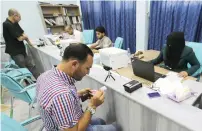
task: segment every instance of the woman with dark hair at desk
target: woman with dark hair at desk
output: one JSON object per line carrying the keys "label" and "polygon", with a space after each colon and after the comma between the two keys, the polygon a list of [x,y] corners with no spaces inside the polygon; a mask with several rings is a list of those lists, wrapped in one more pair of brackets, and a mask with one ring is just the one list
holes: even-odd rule
{"label": "woman with dark hair at desk", "polygon": [[[196,57],[194,51],[193,53],[193,49],[185,45],[184,33],[182,32],[172,32],[171,34],[167,36],[167,42],[166,47],[164,47],[157,58],[151,61],[150,62],[154,64],[154,65],[159,64],[162,62],[164,62],[164,63],[163,67],[170,70],[177,72],[179,72],[179,76],[184,77],[190,76],[196,72],[199,68],[200,66],[199,62]],[[192,66],[188,69],[187,65],[188,63]]]}

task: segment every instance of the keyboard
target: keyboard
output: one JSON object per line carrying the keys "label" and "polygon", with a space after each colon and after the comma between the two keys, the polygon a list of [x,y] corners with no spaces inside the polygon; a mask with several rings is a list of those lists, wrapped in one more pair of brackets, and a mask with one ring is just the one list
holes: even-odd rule
{"label": "keyboard", "polygon": [[165,78],[167,76],[159,73],[156,73],[155,71],[155,75],[154,78],[155,76],[155,81],[159,79],[160,78]]}

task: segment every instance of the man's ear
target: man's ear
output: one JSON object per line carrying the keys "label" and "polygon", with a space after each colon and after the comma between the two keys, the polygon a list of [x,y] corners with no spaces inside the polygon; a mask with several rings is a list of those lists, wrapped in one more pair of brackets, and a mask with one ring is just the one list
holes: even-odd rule
{"label": "man's ear", "polygon": [[79,65],[79,61],[77,60],[73,60],[72,62],[72,66],[77,68]]}

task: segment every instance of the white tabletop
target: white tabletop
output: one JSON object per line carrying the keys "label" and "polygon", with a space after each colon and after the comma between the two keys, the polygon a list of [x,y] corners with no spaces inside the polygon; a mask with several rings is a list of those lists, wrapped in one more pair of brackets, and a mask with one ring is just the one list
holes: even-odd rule
{"label": "white tabletop", "polygon": [[[104,82],[104,80],[107,75],[107,71],[106,71],[101,67],[94,65],[90,72],[89,77],[105,85],[109,88],[118,92],[128,98],[156,112],[161,115],[166,117],[171,120],[191,130],[197,131],[201,131],[202,127],[202,110],[199,109],[190,105],[190,103],[191,99],[181,103],[177,103],[171,100],[164,96],[158,98],[152,99],[150,99],[147,95],[147,93],[153,92],[152,90],[146,87],[141,88],[137,90],[130,94],[130,93],[125,92],[123,85],[124,84],[130,81],[130,79],[126,78],[115,73],[111,74],[115,77],[116,80],[114,82],[111,78],[106,82]],[[187,85],[193,89],[197,92],[197,91],[201,92],[200,88],[202,88],[202,83],[197,82],[190,80],[186,80],[183,84]]]}
{"label": "white tabletop", "polygon": [[[56,59],[60,61],[62,60],[62,57],[60,55],[60,51],[58,47],[53,45],[45,45],[47,46],[39,47],[35,46],[33,47],[40,51]],[[94,53],[94,62],[95,64],[99,64],[100,62],[100,56],[97,52],[95,55]]]}

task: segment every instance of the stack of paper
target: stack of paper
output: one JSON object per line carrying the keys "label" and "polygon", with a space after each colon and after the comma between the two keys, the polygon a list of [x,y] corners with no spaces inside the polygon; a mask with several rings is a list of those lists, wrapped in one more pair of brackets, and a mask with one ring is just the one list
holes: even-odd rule
{"label": "stack of paper", "polygon": [[177,102],[180,102],[186,99],[187,99],[192,96],[192,94],[190,88],[181,86],[182,87],[178,86],[175,90],[176,91],[167,95],[168,97],[169,98]]}
{"label": "stack of paper", "polygon": [[79,23],[81,23],[81,17],[78,16]]}
{"label": "stack of paper", "polygon": [[64,25],[64,22],[62,17],[61,16],[57,16],[59,17],[56,17],[56,25]]}
{"label": "stack of paper", "polygon": [[72,17],[72,20],[75,25],[77,22],[76,17]]}
{"label": "stack of paper", "polygon": [[71,25],[71,22],[68,16],[66,16],[65,19],[67,25]]}
{"label": "stack of paper", "polygon": [[178,76],[178,73],[174,72],[169,72],[167,75],[166,79],[167,79],[172,82],[177,81],[182,81],[183,79],[183,77]]}
{"label": "stack of paper", "polygon": [[159,78],[153,85],[154,87],[158,89],[161,94],[169,94],[174,92],[176,87],[175,84],[172,83],[172,82],[165,78]]}
{"label": "stack of paper", "polygon": [[181,82],[183,78],[179,77],[177,73],[171,72],[168,73],[166,78],[161,78],[159,79],[153,84],[154,88],[158,89],[159,92],[164,95],[165,95],[169,96],[167,97],[177,102],[180,102],[190,97],[191,97],[191,91],[189,87],[183,86]]}

